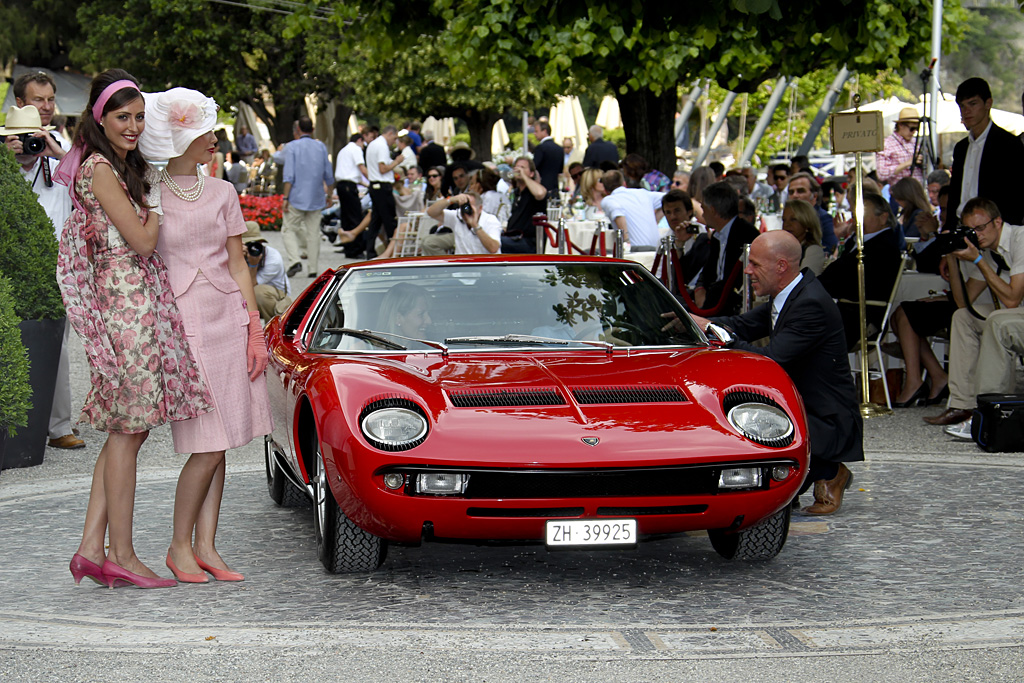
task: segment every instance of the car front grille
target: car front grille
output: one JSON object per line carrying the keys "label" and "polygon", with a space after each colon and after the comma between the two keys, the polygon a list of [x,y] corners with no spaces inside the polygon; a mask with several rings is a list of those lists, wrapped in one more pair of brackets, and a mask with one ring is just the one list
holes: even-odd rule
{"label": "car front grille", "polygon": [[717,471],[710,468],[694,469],[661,469],[653,470],[526,473],[508,472],[484,472],[472,473],[465,494],[467,498],[531,499],[577,497],[634,497],[698,495],[717,493]]}
{"label": "car front grille", "polygon": [[560,393],[554,388],[522,389],[509,388],[500,389],[470,389],[450,391],[449,396],[454,406],[461,408],[535,406],[552,406],[565,405],[565,401]]}

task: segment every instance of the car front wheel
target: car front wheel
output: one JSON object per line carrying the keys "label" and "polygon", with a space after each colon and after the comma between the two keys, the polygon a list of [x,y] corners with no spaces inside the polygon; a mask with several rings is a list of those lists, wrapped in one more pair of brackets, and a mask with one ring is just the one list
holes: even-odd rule
{"label": "car front wheel", "polygon": [[332,573],[370,572],[380,567],[386,557],[387,545],[385,540],[367,532],[355,525],[342,511],[329,487],[322,454],[318,446],[316,457],[316,477],[314,483],[315,498],[314,503],[314,526],[319,559],[327,570]]}
{"label": "car front wheel", "polygon": [[763,561],[774,558],[782,550],[788,535],[792,508],[787,504],[784,508],[753,526],[738,532],[729,532],[722,530],[709,530],[708,534],[713,548],[724,558],[730,560]]}

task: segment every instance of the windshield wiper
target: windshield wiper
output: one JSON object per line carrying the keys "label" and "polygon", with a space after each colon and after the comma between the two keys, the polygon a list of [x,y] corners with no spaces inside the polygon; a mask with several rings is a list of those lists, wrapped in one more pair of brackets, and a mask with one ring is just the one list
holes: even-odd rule
{"label": "windshield wiper", "polygon": [[392,350],[407,350],[407,347],[392,341],[384,337],[367,330],[358,330],[350,328],[338,327],[330,327],[323,330],[323,331],[330,334],[339,334],[351,336],[367,341]]}
{"label": "windshield wiper", "polygon": [[568,345],[575,342],[569,340],[528,335],[508,334],[499,336],[479,336],[446,338],[444,343],[473,343],[491,345],[499,345],[511,343],[530,345],[545,345],[549,344]]}

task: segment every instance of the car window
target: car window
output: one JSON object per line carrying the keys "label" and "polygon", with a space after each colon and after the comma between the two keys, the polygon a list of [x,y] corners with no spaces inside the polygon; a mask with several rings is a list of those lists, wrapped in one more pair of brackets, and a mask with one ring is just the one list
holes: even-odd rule
{"label": "car window", "polygon": [[[422,341],[445,344],[452,350],[495,345],[529,348],[548,346],[584,346],[602,342],[618,346],[703,345],[702,337],[677,301],[643,267],[616,263],[498,264],[459,264],[352,270],[334,291],[323,308],[313,339],[313,349],[324,351],[387,350],[377,340],[345,331],[368,331],[413,350],[432,348]],[[666,313],[675,314],[683,323],[665,331]]]}

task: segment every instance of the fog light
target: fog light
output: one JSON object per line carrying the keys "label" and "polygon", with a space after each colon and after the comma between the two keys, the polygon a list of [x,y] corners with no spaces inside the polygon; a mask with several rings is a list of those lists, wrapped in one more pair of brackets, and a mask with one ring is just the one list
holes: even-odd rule
{"label": "fog light", "polygon": [[735,468],[722,470],[719,478],[718,487],[724,489],[731,489],[754,488],[759,487],[761,483],[761,468]]}
{"label": "fog light", "polygon": [[386,487],[392,490],[396,490],[402,488],[405,482],[404,475],[397,473],[389,473],[384,475],[384,482]]}
{"label": "fog light", "polygon": [[789,477],[791,470],[790,466],[776,465],[772,470],[771,478],[779,483]]}
{"label": "fog light", "polygon": [[416,484],[418,493],[436,495],[460,495],[464,492],[469,480],[469,474],[437,473],[417,475]]}

